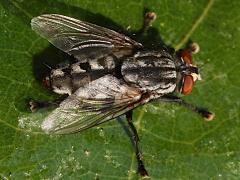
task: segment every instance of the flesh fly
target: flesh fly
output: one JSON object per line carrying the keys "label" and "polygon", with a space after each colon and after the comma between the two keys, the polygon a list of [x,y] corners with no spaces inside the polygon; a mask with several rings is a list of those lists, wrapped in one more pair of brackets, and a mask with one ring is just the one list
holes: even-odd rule
{"label": "flesh fly", "polygon": [[[184,101],[180,97],[173,95],[179,93],[186,95],[191,92],[195,82],[201,78],[197,66],[193,65],[191,53],[194,48],[190,49],[184,49],[177,52],[170,51],[166,48],[159,49],[158,51],[147,50],[143,45],[128,37],[112,30],[66,16],[55,14],[45,14],[32,19],[31,24],[33,30],[46,39],[55,46],[75,58],[75,62],[60,68],[52,69],[49,75],[43,79],[43,85],[59,94],[67,94],[68,96],[64,101],[49,102],[31,101],[31,109],[35,111],[35,107],[58,106],[46,117],[41,126],[46,133],[59,134],[66,134],[78,132],[106,122],[119,116],[125,114],[133,136],[139,173],[143,178],[149,175],[144,166],[142,154],[140,150],[138,134],[132,120],[132,110],[136,107],[154,100],[172,102],[182,105],[199,114],[203,117],[209,120],[213,118],[213,114],[205,109],[195,106]],[[146,31],[156,17],[155,13],[147,13],[144,28]]]}

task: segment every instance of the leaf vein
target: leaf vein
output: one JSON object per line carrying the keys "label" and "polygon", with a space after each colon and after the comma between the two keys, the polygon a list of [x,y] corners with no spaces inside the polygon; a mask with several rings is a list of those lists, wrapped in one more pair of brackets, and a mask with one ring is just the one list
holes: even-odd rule
{"label": "leaf vein", "polygon": [[189,31],[186,34],[175,47],[176,50],[178,50],[185,44],[186,44],[190,37],[201,23],[204,20],[212,6],[214,2],[214,0],[209,0],[209,1],[204,9],[202,13],[199,17],[193,24]]}

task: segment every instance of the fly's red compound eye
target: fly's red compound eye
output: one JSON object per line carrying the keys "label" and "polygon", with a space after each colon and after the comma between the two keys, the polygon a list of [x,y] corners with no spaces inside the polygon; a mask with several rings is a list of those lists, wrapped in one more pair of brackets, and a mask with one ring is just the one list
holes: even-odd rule
{"label": "fly's red compound eye", "polygon": [[185,75],[183,79],[183,82],[181,90],[181,94],[185,95],[189,94],[192,90],[194,83],[193,77],[190,75]]}
{"label": "fly's red compound eye", "polygon": [[180,55],[186,64],[192,64],[192,56],[190,52],[187,50],[185,49],[181,51]]}
{"label": "fly's red compound eye", "polygon": [[50,81],[49,77],[45,77],[44,79],[43,77],[42,83],[43,87],[48,88],[46,89],[50,89],[51,84]]}

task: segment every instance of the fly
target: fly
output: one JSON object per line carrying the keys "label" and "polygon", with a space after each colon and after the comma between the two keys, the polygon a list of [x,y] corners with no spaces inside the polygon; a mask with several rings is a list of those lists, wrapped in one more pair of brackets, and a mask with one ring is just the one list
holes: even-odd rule
{"label": "fly", "polygon": [[[143,45],[122,34],[116,32],[112,30],[66,16],[55,14],[45,14],[32,19],[31,24],[33,30],[46,39],[56,47],[74,57],[77,61],[60,68],[52,69],[49,75],[43,79],[44,86],[51,89],[58,94],[66,94],[68,97],[61,101],[49,102],[31,101],[30,103],[32,112],[38,107],[54,106],[56,107],[44,120],[41,127],[46,133],[59,134],[66,134],[79,132],[106,122],[119,116],[125,114],[129,126],[132,132],[132,136],[134,143],[138,165],[138,171],[141,177],[147,177],[148,173],[144,166],[143,159],[139,144],[139,139],[137,131],[132,120],[132,110],[136,107],[154,100],[160,101],[173,102],[183,106],[197,113],[210,121],[214,115],[207,110],[188,103],[174,94],[179,93],[186,95],[191,92],[195,82],[201,78],[197,67],[193,64],[191,54],[195,52],[197,48],[195,43],[193,48],[181,50],[177,52],[173,52],[166,48],[155,51],[145,49]],[[147,13],[143,30],[146,31],[156,17],[155,13]]]}

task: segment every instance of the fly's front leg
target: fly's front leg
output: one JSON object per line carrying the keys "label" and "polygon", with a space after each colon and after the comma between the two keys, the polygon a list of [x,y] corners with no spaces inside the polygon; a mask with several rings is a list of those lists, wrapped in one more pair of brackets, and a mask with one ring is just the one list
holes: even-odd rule
{"label": "fly's front leg", "polygon": [[192,41],[188,43],[186,49],[190,51],[189,52],[193,53],[191,54],[196,54],[200,51],[200,47],[198,43],[194,42],[192,42]]}
{"label": "fly's front leg", "polygon": [[157,16],[156,13],[152,12],[147,12],[146,14],[145,12],[143,25],[142,27],[138,33],[137,34],[138,38],[139,37],[143,36],[148,30],[150,26],[151,27],[153,22],[154,22]]}
{"label": "fly's front leg", "polygon": [[145,168],[143,161],[142,155],[139,143],[139,139],[137,131],[132,121],[132,111],[130,111],[126,113],[126,117],[128,122],[128,124],[132,132],[132,138],[133,140],[136,153],[136,156],[138,164],[138,169],[139,173],[142,178],[147,177],[148,177],[148,173],[146,169]]}
{"label": "fly's front leg", "polygon": [[214,117],[214,113],[213,113],[209,111],[205,108],[202,108],[189,103],[188,103],[179,97],[170,95],[166,95],[159,98],[160,101],[170,102],[173,102],[183,106],[189,109],[194,112],[198,113],[200,115],[208,121],[211,121]]}
{"label": "fly's front leg", "polygon": [[192,55],[192,54],[196,54],[200,51],[200,47],[198,43],[190,41],[190,42],[187,43],[186,47],[177,51],[177,54],[184,59],[187,58],[187,59],[191,59],[190,61],[192,61]]}
{"label": "fly's front leg", "polygon": [[146,31],[150,28],[148,27],[151,27],[153,22],[155,21],[157,16],[156,13],[152,12],[147,12],[144,17],[144,21],[143,28],[142,29],[143,33],[148,32]]}

